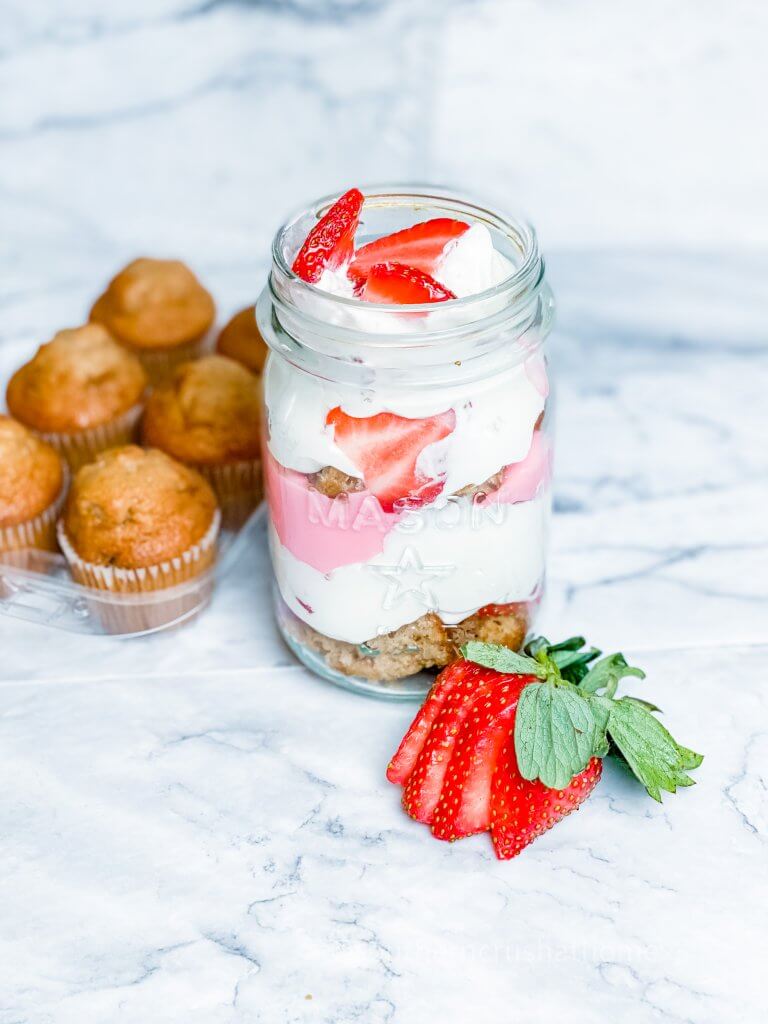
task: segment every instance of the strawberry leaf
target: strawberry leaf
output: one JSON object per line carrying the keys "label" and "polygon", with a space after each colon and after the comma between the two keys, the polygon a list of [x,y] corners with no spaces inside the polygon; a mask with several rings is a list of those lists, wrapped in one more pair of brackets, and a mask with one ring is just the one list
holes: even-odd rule
{"label": "strawberry leaf", "polygon": [[701,765],[702,756],[678,744],[654,715],[659,710],[653,703],[633,697],[614,698],[620,680],[628,676],[645,678],[643,670],[629,665],[621,653],[601,658],[598,649],[586,648],[583,637],[573,637],[554,645],[543,637],[529,638],[520,655],[498,645],[470,642],[461,649],[466,659],[503,673],[532,675],[545,682],[528,685],[522,692],[517,711],[514,736],[515,752],[522,778],[539,781],[548,788],[565,789],[572,778],[584,770],[592,757],[602,758],[610,754],[624,761],[654,799],[661,800],[661,791],[675,792],[676,788],[694,784],[687,772]]}
{"label": "strawberry leaf", "polygon": [[614,697],[619,680],[627,676],[634,676],[640,678],[645,678],[645,672],[641,669],[629,666],[621,652],[606,657],[595,663],[581,680],[579,686],[583,692],[592,694],[604,689],[606,697]]}
{"label": "strawberry leaf", "polygon": [[[702,755],[680,745],[677,746],[680,754],[682,768],[686,770],[692,770],[700,766],[704,759]],[[693,780],[691,780],[685,785],[693,784]]]}
{"label": "strawberry leaf", "polygon": [[631,770],[644,786],[651,797],[661,802],[661,791],[674,793],[677,788],[695,784],[686,772],[699,766],[703,760],[702,756],[678,744],[662,724],[643,703],[626,696],[612,702],[608,722],[608,733]]}
{"label": "strawberry leaf", "polygon": [[543,679],[547,677],[547,670],[542,664],[532,658],[517,653],[508,648],[501,645],[484,643],[477,641],[471,641],[460,648],[463,657],[468,660],[501,673],[531,675]]}
{"label": "strawberry leaf", "polygon": [[537,636],[530,639],[523,648],[523,652],[531,657],[535,657],[538,653],[542,651],[546,652],[553,649],[574,649],[569,645],[573,645],[576,647],[583,646],[584,638],[577,637],[567,640],[557,645],[550,645],[549,641],[543,636]]}
{"label": "strawberry leaf", "polygon": [[596,648],[590,648],[585,651],[558,651],[550,654],[550,658],[557,666],[563,678],[572,683],[577,684],[590,672],[589,663],[602,653]]}
{"label": "strawberry leaf", "polygon": [[606,729],[609,711],[602,701],[590,701],[574,687],[567,685],[558,686],[547,683],[529,685],[522,692],[518,705],[515,726],[515,747],[519,770],[523,778],[530,780],[538,779],[549,788],[564,789],[575,775],[583,770],[598,750],[598,757],[607,752]]}
{"label": "strawberry leaf", "polygon": [[575,664],[582,663],[586,664],[598,657],[601,652],[595,648],[590,648],[584,651],[576,650],[550,651],[549,655],[551,659],[561,670]]}
{"label": "strawberry leaf", "polygon": [[545,637],[535,637],[530,639],[523,649],[523,652],[546,663],[545,658],[557,667],[563,678],[577,685],[589,670],[589,663],[602,653],[596,648],[583,649],[586,642],[584,637],[576,636],[552,645]]}
{"label": "strawberry leaf", "polygon": [[550,653],[565,651],[576,651],[583,647],[586,642],[585,638],[580,636],[575,636],[551,645],[544,639],[544,644]]}

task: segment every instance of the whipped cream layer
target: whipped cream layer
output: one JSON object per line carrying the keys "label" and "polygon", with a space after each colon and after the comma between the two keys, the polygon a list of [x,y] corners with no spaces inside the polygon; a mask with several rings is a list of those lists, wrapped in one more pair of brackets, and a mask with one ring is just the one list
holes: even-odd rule
{"label": "whipped cream layer", "polygon": [[534,426],[545,405],[546,375],[541,357],[537,355],[486,380],[449,386],[399,389],[383,386],[366,389],[349,387],[317,377],[280,358],[270,358],[264,374],[265,400],[268,413],[269,451],[284,468],[311,474],[329,465],[360,479],[363,471],[335,444],[333,427],[325,424],[329,411],[337,406],[354,417],[372,416],[384,411],[411,418],[429,417],[453,408],[455,415],[455,429],[442,440],[426,447],[419,456],[418,467],[428,479],[444,478],[443,493],[450,494],[466,486],[482,484],[504,466],[524,459],[530,447]]}

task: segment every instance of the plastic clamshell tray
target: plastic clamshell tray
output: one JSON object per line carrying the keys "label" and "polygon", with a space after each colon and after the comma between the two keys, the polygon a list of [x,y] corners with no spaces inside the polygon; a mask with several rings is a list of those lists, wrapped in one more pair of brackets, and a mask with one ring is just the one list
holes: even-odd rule
{"label": "plastic clamshell tray", "polygon": [[28,549],[0,554],[0,613],[16,618],[76,633],[111,635],[117,637],[141,636],[173,627],[191,618],[207,604],[217,583],[237,561],[250,536],[258,529],[266,514],[266,507],[263,502],[238,531],[221,530],[217,562],[213,568],[193,579],[175,586],[142,594],[117,594],[82,586],[71,580],[64,557],[60,554]]}

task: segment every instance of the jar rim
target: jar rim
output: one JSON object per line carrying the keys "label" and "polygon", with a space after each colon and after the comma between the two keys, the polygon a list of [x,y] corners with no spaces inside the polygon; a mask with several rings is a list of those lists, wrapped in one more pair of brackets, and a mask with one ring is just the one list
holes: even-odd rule
{"label": "jar rim", "polygon": [[[530,222],[489,206],[469,195],[442,186],[409,185],[366,185],[359,187],[369,208],[420,208],[443,211],[454,216],[461,213],[503,234],[515,247],[520,255],[520,262],[511,274],[492,287],[470,295],[440,302],[441,310],[469,311],[476,305],[480,310],[489,303],[509,298],[504,304],[510,316],[522,304],[529,304],[542,285],[544,277],[544,262],[540,252],[536,232]],[[272,244],[272,263],[295,294],[318,298],[330,304],[328,308],[360,308],[362,302],[356,298],[334,294],[304,280],[295,274],[285,255],[285,241],[300,220],[311,213],[319,220],[338,199],[341,193],[332,193],[294,211],[276,232]],[[379,314],[395,314],[424,313],[426,304],[366,303]],[[464,321],[464,327],[480,324],[485,318],[481,313],[477,318]],[[407,335],[398,332],[397,337],[402,341]]]}

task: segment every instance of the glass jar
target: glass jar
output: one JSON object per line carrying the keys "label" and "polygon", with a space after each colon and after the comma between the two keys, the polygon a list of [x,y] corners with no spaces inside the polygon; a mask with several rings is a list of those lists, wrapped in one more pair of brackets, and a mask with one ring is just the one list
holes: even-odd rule
{"label": "glass jar", "polygon": [[[257,321],[271,351],[264,372],[264,455],[276,616],[284,639],[302,662],[322,677],[353,690],[398,699],[423,697],[438,670],[455,658],[461,645],[472,638],[520,647],[543,593],[552,454],[548,378],[543,346],[551,325],[554,305],[532,227],[446,191],[409,188],[366,189],[357,245],[433,217],[450,217],[487,227],[496,250],[510,261],[510,273],[499,285],[474,295],[427,306],[373,304],[331,293],[301,280],[289,269],[302,240],[337,197],[326,197],[289,220],[274,237],[270,279],[257,305]],[[420,487],[390,506],[371,493],[359,464],[375,459],[380,428],[394,425],[393,472],[411,464]],[[339,410],[354,427],[358,456],[337,437]]]}

